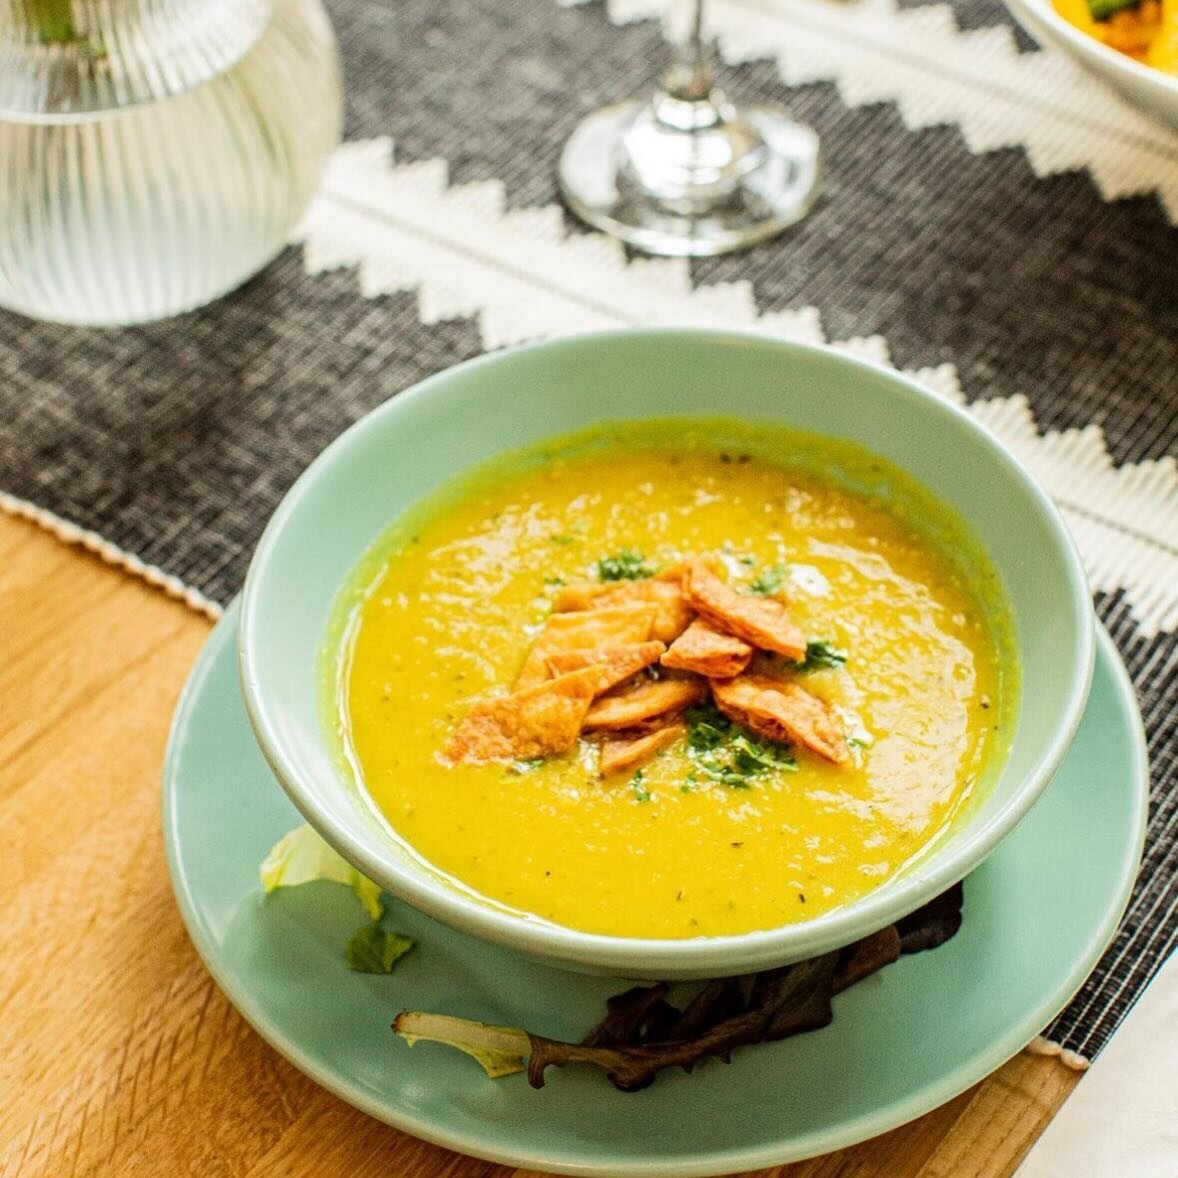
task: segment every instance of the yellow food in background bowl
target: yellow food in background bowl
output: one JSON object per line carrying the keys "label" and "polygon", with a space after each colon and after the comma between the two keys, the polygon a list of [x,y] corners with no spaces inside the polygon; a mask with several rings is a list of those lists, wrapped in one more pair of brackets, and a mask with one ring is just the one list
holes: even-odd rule
{"label": "yellow food in background bowl", "polygon": [[1141,0],[1137,3],[1116,7],[1096,0],[1054,0],[1056,11],[1075,27],[1109,47],[1165,72],[1178,74],[1178,0]]}
{"label": "yellow food in background bowl", "polygon": [[[1009,10],[1033,38],[1045,47],[1063,52],[1095,77],[1115,89],[1126,102],[1174,127],[1178,127],[1178,0],[1142,0],[1134,4],[1120,4],[1118,0],[1004,0]],[[1081,104],[1085,113],[1106,115],[1114,126],[1123,114],[1113,103],[1104,111],[1098,94]],[[1141,128],[1124,126],[1127,134],[1139,134]]]}

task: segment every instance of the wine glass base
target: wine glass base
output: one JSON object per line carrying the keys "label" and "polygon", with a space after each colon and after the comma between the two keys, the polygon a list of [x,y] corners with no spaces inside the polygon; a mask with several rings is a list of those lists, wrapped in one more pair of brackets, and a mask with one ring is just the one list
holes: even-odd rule
{"label": "wine glass base", "polygon": [[773,237],[803,218],[813,205],[819,186],[819,139],[811,129],[793,121],[782,108],[758,106],[738,106],[737,117],[760,136],[764,147],[759,165],[741,177],[732,190],[718,199],[711,192],[694,203],[687,188],[674,201],[652,194],[629,182],[624,172],[625,138],[646,104],[632,100],[594,112],[580,123],[566,144],[559,165],[560,188],[566,204],[580,219],[646,253],[669,256],[712,256],[741,250]]}

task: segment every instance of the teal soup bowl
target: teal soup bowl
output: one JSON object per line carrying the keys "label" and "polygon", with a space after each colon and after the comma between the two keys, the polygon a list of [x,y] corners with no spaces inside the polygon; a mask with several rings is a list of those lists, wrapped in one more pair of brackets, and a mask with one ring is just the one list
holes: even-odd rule
{"label": "teal soup bowl", "polygon": [[[277,778],[306,819],[347,859],[396,897],[464,932],[570,969],[638,978],[683,979],[737,974],[802,959],[862,938],[915,909],[974,869],[1031,808],[1060,764],[1081,720],[1093,669],[1094,627],[1086,580],[1072,542],[1051,502],[1007,450],[969,415],[897,373],[830,350],[745,334],[699,330],[631,330],[522,346],[456,366],[393,398],[344,433],[315,460],[286,496],[264,532],[245,581],[239,652],[244,695],[256,737]],[[395,836],[342,758],[324,700],[323,667],[339,637],[333,610],[357,563],[402,512],[460,474],[497,455],[610,422],[682,417],[732,420],[769,438],[784,427],[854,443],[898,467],[957,518],[1003,587],[1011,637],[1007,657],[1022,670],[1002,749],[949,832],[895,877],[861,898],[809,920],[740,935],[658,940],[590,934],[507,910],[446,877]]]}

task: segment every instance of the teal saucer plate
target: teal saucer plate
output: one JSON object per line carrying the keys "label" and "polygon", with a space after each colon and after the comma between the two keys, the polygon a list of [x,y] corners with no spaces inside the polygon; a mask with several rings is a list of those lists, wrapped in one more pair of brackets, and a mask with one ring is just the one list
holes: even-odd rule
{"label": "teal saucer plate", "polygon": [[365,918],[350,890],[331,884],[311,884],[262,896],[257,867],[272,843],[301,820],[256,747],[239,690],[236,651],[238,608],[234,604],[216,628],[195,665],[174,721],[164,774],[163,818],[169,866],[179,906],[196,947],[217,983],[256,1030],[295,1066],[347,1102],[399,1129],[462,1152],[522,1167],[580,1175],[711,1175],[782,1163],[842,1148],[913,1119],[977,1082],[1028,1043],[1074,995],[1115,932],[1140,861],[1148,798],[1144,737],[1131,685],[1107,635],[1100,631],[1095,679],[1083,723],[1064,764],[1035,808],[966,882],[964,927],[954,940],[934,952],[907,957],[835,999],[831,1026],[784,1042],[738,1050],[729,1065],[707,1060],[692,1074],[665,1072],[651,1089],[629,1095],[616,1092],[599,1072],[577,1067],[549,1070],[547,1087],[534,1092],[519,1075],[491,1082],[470,1058],[431,1043],[410,1049],[389,1030],[393,1015],[406,1008],[450,1013],[576,1040],[601,1016],[606,998],[625,984],[551,969],[449,929],[401,903],[392,903],[384,924],[417,940],[391,976],[352,974],[343,963],[343,944]]}

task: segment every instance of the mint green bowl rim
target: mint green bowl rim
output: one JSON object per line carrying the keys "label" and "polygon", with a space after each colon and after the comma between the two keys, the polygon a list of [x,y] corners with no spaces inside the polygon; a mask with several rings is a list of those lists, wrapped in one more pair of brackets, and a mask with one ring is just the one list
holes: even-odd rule
{"label": "mint green bowl rim", "polygon": [[[1072,537],[1052,501],[1007,447],[972,415],[891,368],[824,346],[781,340],[752,331],[671,328],[622,329],[573,335],[492,352],[450,367],[393,396],[349,427],[313,460],[280,502],[259,540],[245,579],[238,650],[241,685],[249,720],[263,756],[295,806],[324,839],[357,868],[395,896],[452,927],[555,964],[632,976],[705,976],[709,973],[743,973],[816,955],[864,937],[911,912],[977,868],[1029,811],[1057,771],[1079,728],[1091,686],[1095,659],[1093,614],[1086,575]],[[787,365],[791,356],[819,355],[854,376],[862,373],[888,386],[893,396],[917,402],[929,416],[932,430],[940,418],[962,425],[1020,487],[1053,538],[1070,596],[1068,606],[1080,623],[1072,633],[1073,659],[1082,672],[1073,677],[1057,726],[1045,736],[1033,768],[984,824],[972,818],[920,866],[846,906],[809,921],[735,935],[678,939],[637,938],[588,933],[515,915],[479,901],[424,870],[407,871],[318,808],[305,768],[286,749],[266,692],[255,631],[268,589],[268,569],[288,523],[314,493],[319,472],[345,458],[359,438],[391,416],[401,415],[459,374],[468,379],[486,368],[508,364],[524,352],[572,350],[590,343],[644,339],[669,342],[681,339],[756,346],[776,353]],[[320,644],[321,632],[305,639]],[[1005,768],[991,788],[998,790]]]}

